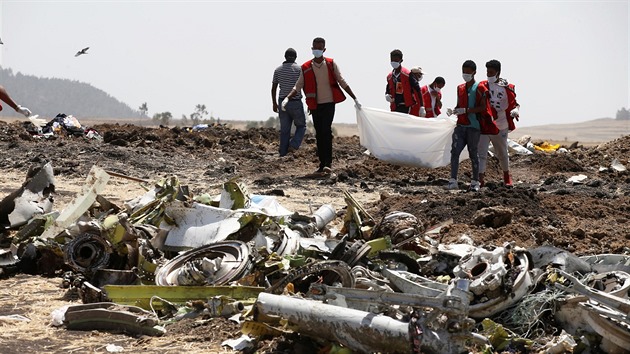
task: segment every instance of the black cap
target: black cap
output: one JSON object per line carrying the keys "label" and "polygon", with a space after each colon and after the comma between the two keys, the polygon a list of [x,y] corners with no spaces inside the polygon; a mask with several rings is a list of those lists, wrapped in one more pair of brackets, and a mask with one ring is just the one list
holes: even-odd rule
{"label": "black cap", "polygon": [[285,52],[285,59],[290,60],[290,59],[295,60],[297,57],[297,52],[292,48],[288,48]]}

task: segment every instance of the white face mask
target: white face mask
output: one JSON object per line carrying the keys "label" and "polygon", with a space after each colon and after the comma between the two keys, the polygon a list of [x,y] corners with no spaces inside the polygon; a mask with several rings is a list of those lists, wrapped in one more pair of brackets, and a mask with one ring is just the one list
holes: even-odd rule
{"label": "white face mask", "polygon": [[400,63],[395,61],[392,61],[391,64],[392,68],[395,69],[399,68],[400,67]]}
{"label": "white face mask", "polygon": [[420,77],[416,77],[418,82],[420,82],[422,80],[423,76],[418,76]]}
{"label": "white face mask", "polygon": [[470,82],[473,78],[473,74],[462,74],[462,76],[465,82]]}
{"label": "white face mask", "polygon": [[435,90],[433,91],[439,92],[442,90],[438,87],[436,85],[433,89]]}
{"label": "white face mask", "polygon": [[495,83],[497,80],[497,76],[495,75],[496,76],[491,76],[487,77],[489,83]]}
{"label": "white face mask", "polygon": [[324,51],[322,50],[317,50],[313,49],[312,51],[312,55],[313,54],[315,58],[319,58],[323,56]]}

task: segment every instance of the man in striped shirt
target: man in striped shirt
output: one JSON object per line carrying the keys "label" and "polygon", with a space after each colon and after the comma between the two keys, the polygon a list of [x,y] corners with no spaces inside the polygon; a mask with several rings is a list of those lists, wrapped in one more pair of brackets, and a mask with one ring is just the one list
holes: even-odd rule
{"label": "man in striped shirt", "polygon": [[[280,141],[279,150],[280,156],[284,156],[289,152],[297,150],[301,145],[306,129],[306,122],[305,113],[301,99],[302,97],[300,93],[292,97],[287,104],[285,109],[279,110],[278,106],[287,96],[291,91],[300,76],[301,68],[295,61],[297,57],[296,51],[292,48],[288,48],[285,53],[285,60],[282,65],[276,68],[274,72],[271,91],[273,107],[274,112],[279,113],[280,127]],[[291,138],[292,123],[296,128],[293,138]],[[277,89],[278,85],[280,88],[279,96],[277,96]]]}

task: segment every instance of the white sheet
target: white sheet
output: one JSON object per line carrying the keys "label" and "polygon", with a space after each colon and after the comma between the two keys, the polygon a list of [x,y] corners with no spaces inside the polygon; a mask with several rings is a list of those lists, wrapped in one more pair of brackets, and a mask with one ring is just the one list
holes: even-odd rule
{"label": "white sheet", "polygon": [[[449,118],[422,118],[400,113],[364,107],[356,110],[357,121],[361,145],[369,150],[376,158],[393,164],[420,167],[435,168],[450,165],[450,154],[453,130],[456,125],[456,120]],[[461,162],[469,157],[465,148],[460,157]]]}

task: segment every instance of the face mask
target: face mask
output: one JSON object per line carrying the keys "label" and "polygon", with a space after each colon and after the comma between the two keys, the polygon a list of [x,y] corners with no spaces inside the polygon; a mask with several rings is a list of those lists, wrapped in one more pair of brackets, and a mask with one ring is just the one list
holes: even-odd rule
{"label": "face mask", "polygon": [[470,82],[473,78],[473,74],[463,74],[462,76],[465,82]]}
{"label": "face mask", "polygon": [[312,52],[315,58],[319,58],[323,56],[323,52],[325,51],[321,50],[317,50],[313,49]]}
{"label": "face mask", "polygon": [[418,78],[417,76],[417,81],[420,82],[422,80],[423,76],[419,76]]}
{"label": "face mask", "polygon": [[442,90],[438,87],[436,85],[433,89],[435,90],[433,91],[439,92]]}
{"label": "face mask", "polygon": [[489,83],[495,83],[497,80],[496,74],[495,76],[490,76],[487,78]]}
{"label": "face mask", "polygon": [[391,65],[393,68],[394,69],[396,69],[400,67],[400,63],[395,61],[393,61],[392,60]]}

